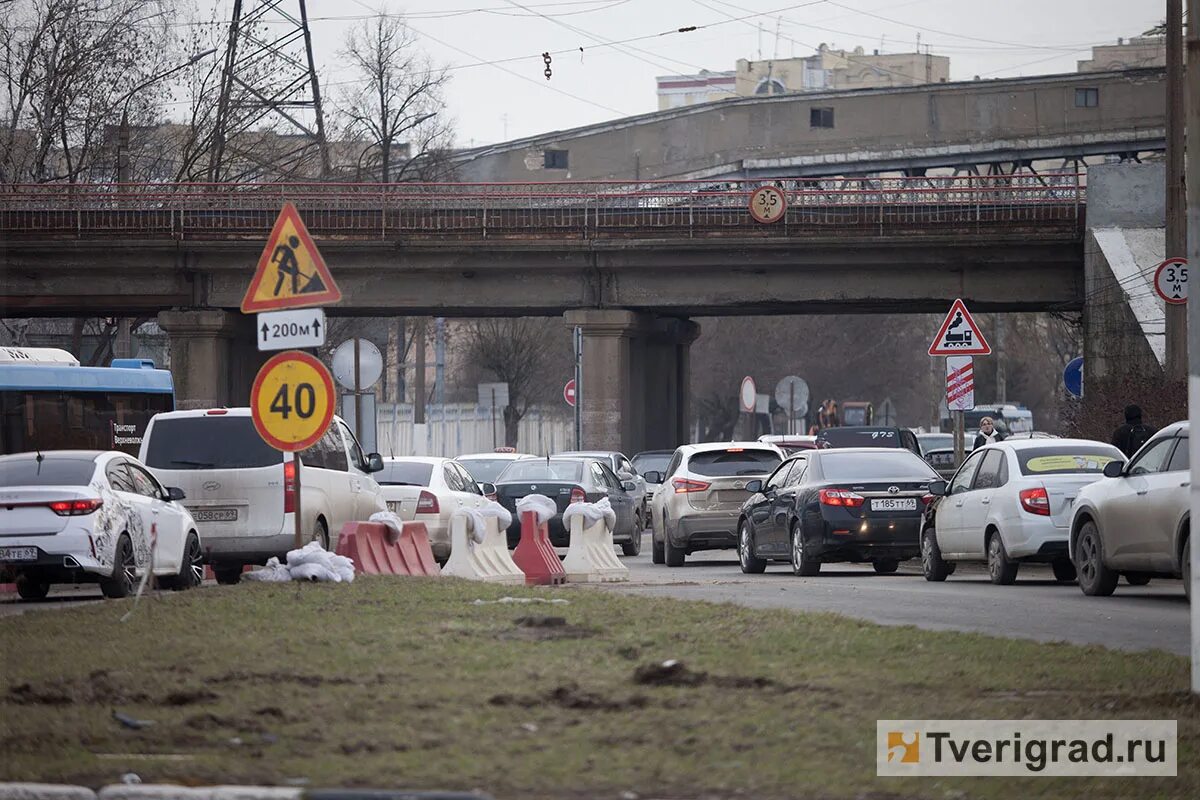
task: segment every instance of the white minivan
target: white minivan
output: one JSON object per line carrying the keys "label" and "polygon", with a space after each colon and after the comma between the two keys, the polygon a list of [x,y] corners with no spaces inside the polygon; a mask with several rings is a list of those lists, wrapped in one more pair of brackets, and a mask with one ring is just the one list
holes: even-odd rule
{"label": "white minivan", "polygon": [[[185,503],[200,529],[206,559],[220,583],[237,583],[244,564],[262,564],[272,556],[283,557],[294,545],[294,493],[295,463],[291,454],[281,453],[263,441],[255,428],[249,408],[218,408],[160,413],[150,420],[141,444],[140,458],[165,485],[180,487],[186,495]],[[387,509],[379,486],[371,475],[384,467],[379,454],[364,455],[352,432],[342,420],[335,416],[323,438],[300,455],[302,528],[308,540],[318,541],[327,549],[336,549],[336,537],[346,521],[366,521],[372,514]]]}

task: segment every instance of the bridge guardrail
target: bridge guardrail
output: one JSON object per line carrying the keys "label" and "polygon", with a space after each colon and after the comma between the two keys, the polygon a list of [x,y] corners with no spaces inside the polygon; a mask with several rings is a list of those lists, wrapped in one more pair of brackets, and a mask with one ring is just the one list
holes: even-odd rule
{"label": "bridge guardrail", "polygon": [[[862,235],[1008,230],[1025,226],[1078,231],[1082,224],[1086,187],[1083,173],[1021,174],[1013,175],[969,175],[902,178],[850,178],[682,181],[596,181],[501,184],[471,183],[340,184],[336,183],[204,184],[29,184],[0,186],[0,233],[16,238],[137,236],[143,238],[210,239],[260,238],[268,233],[284,200],[294,202],[314,235],[353,239],[526,238],[542,237],[592,239],[654,236],[696,238],[737,235],[799,237],[847,232]],[[767,225],[755,222],[748,213],[748,194],[762,185],[775,185],[787,195],[789,209],[781,221]]]}

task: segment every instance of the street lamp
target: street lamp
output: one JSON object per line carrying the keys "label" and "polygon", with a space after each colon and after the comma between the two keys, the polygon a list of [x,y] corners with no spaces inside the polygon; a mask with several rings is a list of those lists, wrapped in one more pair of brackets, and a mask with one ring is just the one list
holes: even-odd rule
{"label": "street lamp", "polygon": [[128,120],[128,107],[136,93],[149,86],[197,63],[207,57],[216,53],[217,48],[211,48],[194,55],[187,61],[153,76],[144,81],[115,100],[113,105],[124,103],[121,120],[118,132],[117,157],[117,177],[118,183],[128,182],[128,147],[130,134]]}

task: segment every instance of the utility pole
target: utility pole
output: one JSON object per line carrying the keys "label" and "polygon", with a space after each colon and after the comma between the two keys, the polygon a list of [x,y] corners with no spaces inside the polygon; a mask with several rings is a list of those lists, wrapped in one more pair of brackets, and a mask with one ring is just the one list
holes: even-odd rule
{"label": "utility pole", "polygon": [[426,320],[422,318],[416,322],[414,334],[415,361],[414,388],[414,424],[424,424],[426,420],[426,328]]}
{"label": "utility pole", "polygon": [[445,317],[436,317],[435,322],[435,400],[437,405],[444,410],[445,400]]}
{"label": "utility pole", "polygon": [[1004,319],[1002,314],[993,314],[996,346],[994,352],[996,370],[995,374],[996,384],[996,403],[1003,404],[1007,402],[1006,391],[1006,376],[1004,346]]}
{"label": "utility pole", "polygon": [[[1166,121],[1166,258],[1187,257],[1186,205],[1184,176],[1185,118],[1185,103],[1182,40],[1182,0],[1167,0],[1166,17],[1167,104]],[[1169,381],[1184,381],[1188,369],[1187,322],[1187,305],[1164,304],[1166,343],[1165,374]],[[1190,27],[1195,27],[1194,17]]]}
{"label": "utility pole", "polygon": [[[1193,99],[1188,108],[1188,127],[1192,133],[1193,151],[1187,165],[1187,236],[1189,264],[1193,267],[1200,264],[1200,151],[1196,144],[1200,139],[1200,93],[1200,0],[1188,0],[1189,22],[1187,36],[1187,95]],[[1190,371],[1189,386],[1189,419],[1200,419],[1200,302],[1184,304],[1190,323],[1188,327]],[[1191,652],[1192,658],[1191,685],[1193,693],[1200,694],[1200,592],[1200,548],[1192,545],[1190,556],[1192,595],[1195,601],[1191,606]],[[1190,442],[1191,483],[1190,491],[1192,513],[1200,513],[1200,436]]]}

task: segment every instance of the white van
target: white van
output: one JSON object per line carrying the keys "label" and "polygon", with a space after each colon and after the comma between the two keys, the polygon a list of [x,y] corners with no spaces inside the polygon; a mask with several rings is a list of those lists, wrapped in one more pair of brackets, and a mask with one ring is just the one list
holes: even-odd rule
{"label": "white van", "polygon": [[[237,583],[244,564],[261,564],[274,555],[282,558],[294,545],[294,490],[295,466],[292,454],[281,453],[264,442],[255,428],[249,408],[220,408],[159,413],[150,420],[140,448],[140,458],[165,485],[181,487],[186,495],[185,503],[200,529],[205,555],[219,583]],[[326,549],[336,549],[336,538],[345,521],[361,521],[386,508],[379,485],[370,475],[384,467],[379,454],[364,455],[351,430],[335,415],[325,435],[313,447],[299,453],[301,468],[301,510],[306,540],[320,541]]]}

